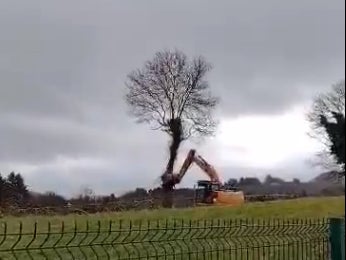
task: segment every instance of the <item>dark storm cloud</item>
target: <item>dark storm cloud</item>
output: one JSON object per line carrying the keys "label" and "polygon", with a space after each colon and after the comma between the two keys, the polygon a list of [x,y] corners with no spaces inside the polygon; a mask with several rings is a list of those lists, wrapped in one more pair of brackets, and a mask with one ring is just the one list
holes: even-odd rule
{"label": "dark storm cloud", "polygon": [[[98,170],[105,172],[115,172],[119,160],[127,163],[120,166],[132,168],[126,174],[127,178],[139,168],[152,177],[160,171],[162,162],[165,158],[166,137],[158,132],[153,133],[145,126],[138,127],[127,115],[123,97],[125,92],[124,83],[127,73],[139,67],[157,51],[169,48],[179,48],[190,56],[203,55],[213,64],[214,68],[209,76],[210,84],[217,95],[223,97],[219,112],[222,117],[229,117],[260,113],[269,114],[280,113],[308,100],[318,91],[326,88],[344,76],[345,35],[344,20],[344,1],[339,0],[249,1],[219,1],[213,2],[204,0],[178,1],[89,1],[85,0],[63,1],[26,1],[2,0],[0,6],[0,165],[8,165],[19,170],[21,164],[29,164],[38,168],[29,178],[41,176],[45,169],[42,165],[53,165],[57,157],[76,158],[103,158],[115,164]],[[47,166],[51,175],[59,179],[60,169],[53,170]],[[146,158],[141,165],[138,160],[144,153]],[[95,168],[87,174],[101,174]],[[118,181],[125,176],[116,176]]]}
{"label": "dark storm cloud", "polygon": [[[29,6],[20,6],[13,1],[3,4],[2,22],[1,77],[6,86],[6,92],[13,93],[9,97],[2,93],[2,110],[10,106],[12,110],[15,105],[5,104],[16,98],[18,107],[22,106],[31,110],[44,108],[64,111],[67,107],[57,105],[83,102],[110,102],[109,95],[114,98],[123,89],[125,76],[131,70],[139,66],[157,50],[178,47],[193,55],[203,54],[214,66],[213,72],[210,76],[211,84],[221,96],[228,95],[223,103],[224,113],[259,112],[275,112],[279,109],[287,108],[297,99],[306,99],[313,89],[328,86],[343,76],[344,62],[344,3],[338,0],[330,1],[294,1],[280,2],[269,0],[255,3],[244,1],[219,1],[211,5],[209,1],[178,1],[164,3],[160,1],[149,1],[134,3],[115,1],[77,1],[69,2],[69,11],[64,8],[64,2],[35,1]],[[68,100],[69,95],[77,98]],[[74,106],[70,110],[78,110]],[[122,102],[119,95],[118,102]]]}

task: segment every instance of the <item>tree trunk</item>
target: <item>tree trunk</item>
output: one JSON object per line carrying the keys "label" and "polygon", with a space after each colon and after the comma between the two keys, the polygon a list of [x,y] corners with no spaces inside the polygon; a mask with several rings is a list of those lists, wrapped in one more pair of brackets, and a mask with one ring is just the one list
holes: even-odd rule
{"label": "tree trunk", "polygon": [[163,196],[162,207],[165,208],[172,208],[174,203],[173,203],[174,201],[173,196],[174,198],[173,194],[174,190],[167,187],[164,187],[163,192],[164,192]]}
{"label": "tree trunk", "polygon": [[166,170],[168,174],[169,173],[173,173],[174,169],[174,165],[177,157],[178,151],[179,148],[182,140],[181,140],[180,136],[173,136],[172,138],[172,142],[170,146],[170,155]]}
{"label": "tree trunk", "polygon": [[[172,175],[174,170],[174,166],[177,156],[180,145],[183,140],[183,133],[182,126],[180,118],[176,118],[178,119],[172,119],[169,124],[172,140],[169,150],[170,154],[166,169],[166,175]],[[164,196],[163,207],[167,208],[171,208],[173,205],[173,195],[174,183],[167,183],[169,184],[163,186],[164,193],[165,195]]]}

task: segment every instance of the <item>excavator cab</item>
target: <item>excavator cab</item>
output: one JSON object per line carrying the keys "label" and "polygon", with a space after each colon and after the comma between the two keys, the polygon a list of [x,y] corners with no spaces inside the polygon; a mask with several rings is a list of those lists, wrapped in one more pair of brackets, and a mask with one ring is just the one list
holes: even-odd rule
{"label": "excavator cab", "polygon": [[200,180],[197,182],[196,197],[196,202],[199,203],[208,204],[212,204],[214,203],[216,198],[217,198],[217,192],[219,189],[220,188],[218,183],[214,183],[210,181],[204,180]]}

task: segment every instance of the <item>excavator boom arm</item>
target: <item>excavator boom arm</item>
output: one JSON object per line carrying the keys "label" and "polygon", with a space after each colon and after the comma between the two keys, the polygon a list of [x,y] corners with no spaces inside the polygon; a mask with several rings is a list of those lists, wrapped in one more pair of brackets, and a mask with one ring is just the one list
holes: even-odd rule
{"label": "excavator boom arm", "polygon": [[188,155],[183,164],[179,172],[176,177],[175,182],[176,183],[180,183],[180,182],[193,162],[195,162],[208,176],[212,182],[221,183],[218,175],[216,171],[213,166],[212,166],[205,160],[199,155],[196,155],[196,151],[192,149],[193,150],[190,150]]}
{"label": "excavator boom arm", "polygon": [[195,157],[195,150],[190,150],[188,155],[183,164],[178,174],[178,177],[179,183],[185,175],[187,171],[193,162]]}
{"label": "excavator boom arm", "polygon": [[217,173],[213,166],[211,165],[199,155],[198,155],[194,157],[194,161],[209,177],[212,182],[221,183],[221,182]]}

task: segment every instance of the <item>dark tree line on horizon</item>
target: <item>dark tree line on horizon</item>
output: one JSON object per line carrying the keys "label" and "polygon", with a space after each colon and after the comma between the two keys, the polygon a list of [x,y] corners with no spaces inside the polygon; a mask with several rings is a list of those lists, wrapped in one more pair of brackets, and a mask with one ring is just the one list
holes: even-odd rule
{"label": "dark tree line on horizon", "polygon": [[[126,205],[125,208],[130,209],[138,207],[138,202],[141,208],[149,207],[148,202],[154,200],[156,206],[161,205],[162,195],[162,188],[159,187],[153,190],[147,190],[143,188],[137,188],[119,196],[112,194],[104,196],[99,196],[90,189],[83,191],[80,195],[68,199],[54,192],[39,193],[28,190],[23,178],[20,174],[16,174],[12,172],[6,178],[1,176],[0,181],[0,211],[7,213],[23,209],[27,210],[43,208],[52,208],[54,212],[69,212],[69,205],[79,208],[91,213],[110,209],[119,210],[119,205]],[[230,179],[224,184],[243,190],[246,196],[252,197],[250,201],[261,201],[262,197],[268,195],[274,198],[276,194],[287,195],[288,198],[304,197],[309,196],[337,196],[344,195],[345,191],[344,185],[339,182],[335,177],[339,176],[337,172],[328,172],[319,176],[315,179],[309,182],[302,182],[296,178],[289,182],[277,177],[269,175],[261,182],[258,178],[252,177],[244,177],[237,179]],[[195,192],[193,188],[179,188],[174,191],[174,206],[179,207],[189,207],[193,206],[193,199]]]}
{"label": "dark tree line on horizon", "polygon": [[17,174],[13,172],[11,172],[7,177],[3,177],[0,173],[0,207],[16,206],[18,207],[26,205],[29,199],[29,192],[26,185],[25,185],[23,177],[19,173]]}

